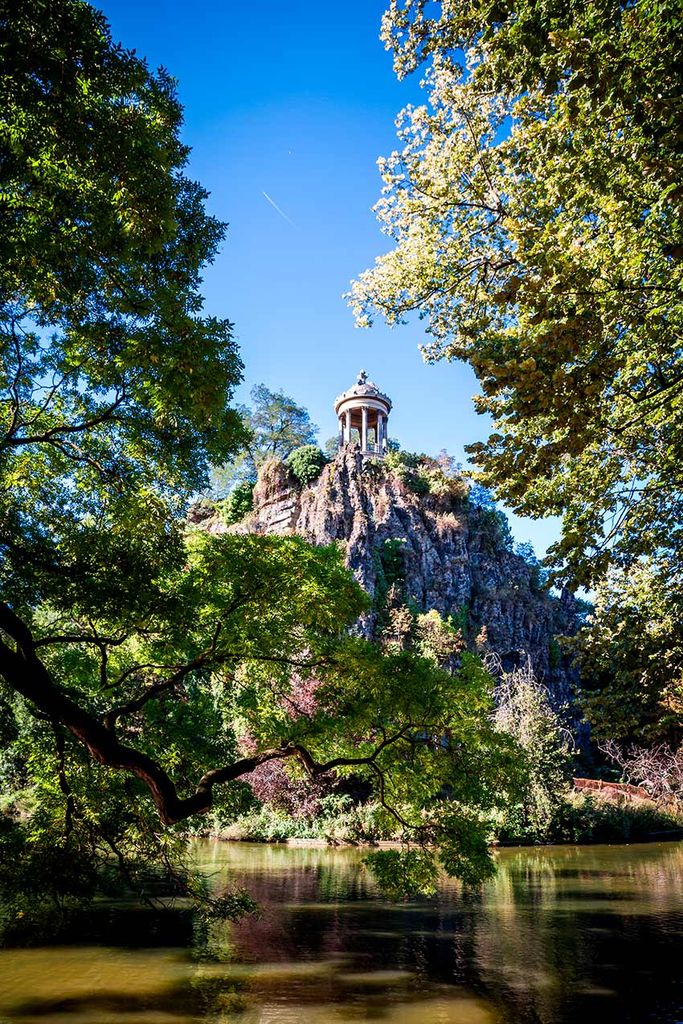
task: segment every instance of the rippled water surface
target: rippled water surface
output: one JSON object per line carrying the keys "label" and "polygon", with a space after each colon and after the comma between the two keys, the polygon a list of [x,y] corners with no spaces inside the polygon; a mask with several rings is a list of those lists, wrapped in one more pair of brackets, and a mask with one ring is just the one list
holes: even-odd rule
{"label": "rippled water surface", "polygon": [[198,855],[217,888],[241,883],[253,892],[262,906],[262,917],[192,935],[186,917],[152,917],[144,912],[103,911],[89,927],[89,944],[0,951],[0,1021],[15,1024],[188,1024],[192,1022],[263,1024],[382,1021],[388,1024],[613,1024],[683,1022],[683,845],[505,850],[498,855],[498,876],[478,893],[467,893],[447,882],[435,900],[394,904],[380,900],[363,866],[361,851],[205,843],[198,846]]}

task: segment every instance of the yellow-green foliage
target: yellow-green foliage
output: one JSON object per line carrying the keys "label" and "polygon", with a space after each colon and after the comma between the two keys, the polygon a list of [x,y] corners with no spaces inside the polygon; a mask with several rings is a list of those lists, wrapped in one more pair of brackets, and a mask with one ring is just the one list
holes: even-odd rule
{"label": "yellow-green foliage", "polygon": [[562,538],[553,551],[564,577],[586,585],[600,578],[611,561],[634,561],[642,554],[664,554],[672,572],[681,564],[683,505],[680,483],[680,456],[683,445],[683,347],[683,195],[680,139],[681,13],[679,0],[547,0],[512,0],[508,2],[392,0],[381,30],[400,78],[421,67],[426,102],[409,105],[398,118],[400,147],[380,164],[384,188],[375,210],[393,244],[353,285],[352,302],[362,325],[377,314],[397,324],[418,310],[428,323],[425,359],[460,359],[470,364],[481,386],[474,403],[495,422],[490,437],[469,449],[500,496],[519,514],[563,516]]}
{"label": "yellow-green foliage", "polygon": [[458,472],[454,472],[443,465],[438,460],[424,454],[416,454],[398,450],[389,452],[384,459],[384,465],[405,483],[407,487],[415,493],[424,495],[431,494],[454,501],[464,501],[468,493],[468,481]]}

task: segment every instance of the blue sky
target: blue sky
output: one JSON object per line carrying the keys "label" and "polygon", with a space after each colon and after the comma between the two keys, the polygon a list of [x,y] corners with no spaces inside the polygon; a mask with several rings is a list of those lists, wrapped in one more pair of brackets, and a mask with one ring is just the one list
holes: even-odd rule
{"label": "blue sky", "polygon": [[[287,392],[308,408],[324,440],[336,432],[333,398],[352,383],[362,366],[394,401],[389,430],[406,449],[435,453],[444,448],[464,462],[463,445],[486,436],[487,421],[474,413],[471,400],[477,383],[467,367],[457,364],[424,365],[417,347],[424,337],[419,323],[390,330],[380,324],[367,331],[357,330],[343,296],[351,280],[388,247],[371,210],[381,187],[375,160],[396,147],[394,118],[403,105],[421,99],[417,78],[399,84],[378,36],[384,0],[349,0],[343,5],[298,0],[249,2],[198,0],[194,5],[174,0],[109,0],[101,5],[110,22],[114,38],[146,57],[152,66],[164,65],[177,79],[185,113],[184,139],[192,148],[189,172],[210,191],[209,210],[230,225],[222,252],[205,276],[206,312],[232,320],[245,365],[244,401],[256,382]],[[510,519],[517,540],[531,539],[540,555],[557,533],[556,523]]]}

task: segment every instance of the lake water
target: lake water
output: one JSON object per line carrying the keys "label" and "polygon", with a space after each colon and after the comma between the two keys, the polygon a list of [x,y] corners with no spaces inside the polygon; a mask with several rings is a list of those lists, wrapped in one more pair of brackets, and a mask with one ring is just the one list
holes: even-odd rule
{"label": "lake water", "polygon": [[197,852],[217,889],[240,883],[252,891],[262,906],[262,917],[191,932],[187,916],[152,917],[143,911],[103,911],[76,945],[0,951],[0,1021],[15,1024],[229,1024],[341,1024],[371,1021],[401,1024],[614,1024],[683,1022],[683,844],[504,850],[497,855],[498,875],[478,893],[468,893],[447,881],[436,899],[392,904],[381,900],[362,864],[362,851],[201,843]]}

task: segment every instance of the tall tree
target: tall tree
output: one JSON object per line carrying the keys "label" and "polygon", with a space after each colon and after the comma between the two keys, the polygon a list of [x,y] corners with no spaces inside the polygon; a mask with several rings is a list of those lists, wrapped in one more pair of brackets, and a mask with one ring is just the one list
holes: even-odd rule
{"label": "tall tree", "polygon": [[[225,229],[204,208],[206,193],[182,173],[188,152],[178,138],[182,115],[171,78],[164,72],[150,73],[143,61],[112,43],[104,17],[83,2],[65,0],[48,5],[36,1],[0,6],[2,79],[0,83],[0,343],[2,350],[0,413],[0,525],[1,583],[7,598],[29,602],[50,590],[43,574],[48,566],[56,580],[83,578],[83,585],[96,587],[99,564],[87,538],[95,531],[101,535],[128,516],[149,521],[150,545],[166,531],[165,517],[188,492],[205,484],[209,462],[233,451],[244,438],[240,420],[227,403],[242,371],[229,322],[201,316],[201,267],[214,256]],[[128,542],[121,529],[118,543],[124,551]]]}
{"label": "tall tree", "polygon": [[311,421],[307,410],[281,391],[273,392],[261,383],[251,390],[252,407],[241,406],[240,411],[248,439],[242,448],[230,462],[214,470],[212,476],[212,489],[217,496],[223,497],[238,483],[255,483],[259,468],[267,459],[274,458],[283,461],[298,448],[315,444],[319,429]]}
{"label": "tall tree", "polygon": [[594,607],[585,626],[570,644],[585,680],[582,695],[583,706],[598,739],[640,744],[666,741],[677,746],[683,737],[683,598],[680,575],[653,560],[644,560],[626,570],[611,570],[597,589]]}
{"label": "tall tree", "polygon": [[159,598],[159,581],[185,561],[181,516],[191,493],[206,482],[210,462],[227,456],[245,439],[239,417],[227,404],[242,372],[229,322],[201,316],[201,268],[215,254],[225,228],[205,211],[206,193],[183,173],[188,151],[180,140],[181,112],[172,79],[164,72],[151,73],[143,61],[113,43],[104,17],[81,0],[60,0],[50,5],[30,0],[22,5],[0,3],[0,352],[0,675],[8,724],[5,740],[15,738],[27,755],[15,762],[40,766],[60,787],[60,808],[68,835],[76,813],[65,766],[69,734],[84,744],[94,711],[78,662],[99,652],[101,694],[113,694],[106,668],[109,641],[116,645],[143,616],[151,636],[168,618],[170,597]]}
{"label": "tall tree", "polygon": [[610,563],[625,565],[647,552],[678,568],[683,550],[683,378],[681,84],[683,15],[675,0],[599,0],[595,3],[516,0],[497,2],[393,0],[383,22],[383,37],[401,78],[424,63],[428,103],[404,110],[400,127],[403,148],[381,163],[385,186],[376,212],[395,246],[354,284],[353,301],[362,323],[378,311],[394,323],[414,309],[427,319],[430,336],[425,357],[468,360],[482,384],[476,407],[494,417],[495,429],[486,443],[471,448],[488,481],[515,511],[529,515],[561,514],[564,532],[552,552],[561,577],[583,584],[600,579]]}
{"label": "tall tree", "polygon": [[500,679],[496,689],[496,709],[494,715],[496,727],[514,737],[519,744],[527,761],[529,772],[529,782],[518,804],[506,808],[502,826],[503,836],[542,842],[549,840],[554,819],[567,795],[572,775],[572,762],[569,731],[562,725],[561,719],[552,704],[548,690],[536,679],[530,661],[508,672],[504,670],[498,659],[489,655],[491,668]]}

